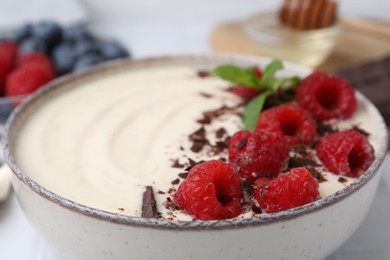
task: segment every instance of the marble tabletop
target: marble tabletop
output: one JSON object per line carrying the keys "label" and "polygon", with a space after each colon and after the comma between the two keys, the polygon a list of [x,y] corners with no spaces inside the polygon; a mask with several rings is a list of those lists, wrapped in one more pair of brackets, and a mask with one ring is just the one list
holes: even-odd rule
{"label": "marble tabletop", "polygon": [[[22,21],[40,19],[46,17],[56,17],[55,12],[61,13],[60,17],[63,24],[69,24],[75,22],[88,22],[91,29],[97,34],[102,37],[116,38],[128,46],[135,58],[160,55],[199,53],[212,53],[211,47],[208,41],[209,34],[216,23],[229,19],[242,19],[258,10],[275,7],[275,1],[249,1],[245,2],[237,0],[216,0],[211,2],[204,0],[188,0],[184,6],[183,1],[175,0],[160,1],[154,0],[136,1],[112,0],[108,1],[98,0],[69,1],[50,0],[2,0],[0,4],[0,28],[12,28]],[[384,174],[371,209],[367,217],[354,235],[340,248],[333,254],[326,260],[390,260],[390,226],[387,222],[390,218],[390,211],[387,205],[390,197],[390,153],[383,164]],[[12,194],[10,200],[0,205],[0,259],[9,260],[42,260],[49,259],[54,260],[61,259],[38,233],[31,226],[23,214],[14,194]],[[362,2],[353,0],[338,1],[344,6],[341,10],[344,15],[356,15],[373,19],[390,20],[388,12],[390,5],[389,0],[375,0]],[[61,10],[55,9],[54,13],[47,5],[49,1],[51,6],[62,4]],[[29,11],[28,4],[35,11],[31,14],[25,11],[21,14],[16,11],[22,8]],[[11,20],[4,17],[7,12],[9,17],[14,16]]]}

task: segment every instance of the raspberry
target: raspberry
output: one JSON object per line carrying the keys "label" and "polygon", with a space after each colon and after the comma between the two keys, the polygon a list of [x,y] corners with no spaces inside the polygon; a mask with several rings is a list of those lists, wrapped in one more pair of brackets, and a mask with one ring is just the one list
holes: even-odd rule
{"label": "raspberry", "polygon": [[300,83],[297,89],[296,98],[297,102],[305,109],[311,113],[314,117],[320,120],[326,120],[334,118],[341,119],[350,118],[353,114],[356,108],[356,100],[354,90],[345,80],[339,77],[320,72],[314,72]]}
{"label": "raspberry", "polygon": [[296,104],[287,104],[271,108],[261,113],[258,120],[257,127],[259,129],[263,129],[272,132],[276,132],[284,136],[285,141],[290,145],[298,145],[303,143],[305,144],[313,142],[316,134],[316,123],[308,113]]}
{"label": "raspberry", "polygon": [[3,42],[1,43],[0,44],[0,52],[6,53],[9,57],[9,60],[13,62],[12,63],[14,62],[18,53],[18,48],[16,44],[11,42]]}
{"label": "raspberry", "polygon": [[181,210],[185,211],[189,214],[194,216],[198,219],[205,220],[223,219],[237,217],[242,211],[242,207],[240,201],[242,196],[240,178],[226,163],[216,160],[212,160],[197,165],[191,169],[186,179],[182,182],[174,196],[174,200]]}
{"label": "raspberry", "polygon": [[238,85],[232,87],[232,92],[236,95],[246,100],[249,100],[255,97],[259,94],[258,90],[254,89],[255,88],[250,88]]}
{"label": "raspberry", "polygon": [[275,177],[285,166],[288,158],[289,150],[287,143],[284,142],[282,136],[276,133],[269,132],[262,130],[256,130],[252,133],[246,130],[235,133],[232,137],[228,148],[229,154],[229,161],[234,170],[237,172],[242,179],[249,182],[253,182],[260,177]]}
{"label": "raspberry", "polygon": [[38,63],[44,66],[47,66],[50,70],[54,71],[54,67],[51,61],[48,57],[41,53],[35,52],[29,52],[19,57],[16,62],[16,67],[20,67],[31,63]]}
{"label": "raspberry", "polygon": [[258,178],[254,184],[254,194],[256,199],[259,203],[261,209],[269,213],[277,212],[301,206],[314,201],[318,199],[319,195],[319,187],[318,183],[306,169],[301,167],[302,168],[293,168],[287,173],[281,174],[276,178],[271,180],[264,178]]}
{"label": "raspberry", "polygon": [[354,130],[344,130],[346,131],[337,132],[320,138],[316,146],[317,155],[327,169],[332,172],[339,175],[344,175],[350,177],[359,177],[366,171],[375,159],[374,150],[372,146],[369,143],[366,137],[360,133]]}
{"label": "raspberry", "polygon": [[256,76],[260,79],[262,78],[263,73],[261,69],[259,69],[256,65],[254,68],[253,66],[253,71]]}
{"label": "raspberry", "polygon": [[6,81],[6,87],[5,91],[7,96],[22,95],[29,94],[33,92],[43,85],[52,80],[55,76],[53,71],[43,64],[38,63],[34,62],[32,63],[26,64],[9,74]]}
{"label": "raspberry", "polygon": [[[246,100],[249,100],[255,97],[259,94],[259,91],[253,88],[246,87],[244,86],[237,85],[232,87],[232,92],[238,96]],[[260,79],[262,76],[262,71],[257,67],[253,67],[253,73]]]}

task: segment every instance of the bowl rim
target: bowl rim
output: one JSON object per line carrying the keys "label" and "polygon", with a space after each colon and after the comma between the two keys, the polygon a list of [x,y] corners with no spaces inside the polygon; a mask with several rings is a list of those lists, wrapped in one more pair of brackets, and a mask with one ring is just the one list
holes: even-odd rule
{"label": "bowl rim", "polygon": [[[122,224],[131,226],[176,230],[209,230],[232,229],[250,227],[288,220],[326,208],[346,198],[365,185],[371,179],[375,176],[384,160],[387,152],[387,141],[382,142],[376,157],[373,163],[365,173],[349,185],[331,195],[300,207],[276,213],[265,213],[250,217],[208,221],[198,220],[187,221],[144,218],[105,211],[80,204],[56,194],[40,185],[33,180],[19,168],[10,149],[10,132],[17,119],[33,104],[47,94],[63,85],[96,74],[118,68],[145,63],[183,62],[187,61],[198,62],[204,61],[224,63],[236,62],[241,63],[265,64],[271,60],[264,57],[248,55],[224,54],[212,54],[210,55],[192,55],[162,56],[139,59],[124,59],[108,62],[89,69],[70,74],[59,78],[47,84],[47,85],[25,99],[22,104],[15,108],[5,125],[5,136],[3,144],[2,142],[6,162],[18,180],[30,190],[34,192],[43,198],[55,204],[85,216],[118,224]],[[378,128],[382,132],[385,140],[388,138],[386,125],[383,118],[375,106],[363,95],[359,91],[355,91],[362,101],[373,108],[373,111],[379,119],[379,124]],[[309,73],[313,70],[283,61],[286,69],[293,68]]]}

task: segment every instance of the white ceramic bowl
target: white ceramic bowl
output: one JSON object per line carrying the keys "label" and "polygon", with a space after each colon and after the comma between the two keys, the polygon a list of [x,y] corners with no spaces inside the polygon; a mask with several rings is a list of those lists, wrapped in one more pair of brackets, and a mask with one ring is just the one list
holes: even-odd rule
{"label": "white ceramic bowl", "polygon": [[[58,91],[66,91],[67,87],[80,81],[122,68],[139,68],[172,64],[189,64],[197,68],[213,67],[218,64],[231,63],[248,66],[257,65],[262,67],[270,61],[259,57],[238,56],[181,56],[139,60],[135,61],[127,60],[110,63],[85,72],[71,75],[58,79],[29,98],[13,112],[6,126],[7,136],[5,147],[6,160],[14,173],[12,183],[23,210],[33,226],[54,246],[68,259],[254,259],[322,259],[334,251],[352,235],[364,218],[374,197],[381,176],[380,167],[387,151],[387,131],[383,120],[379,113],[367,99],[358,93],[358,101],[371,110],[371,116],[377,130],[374,134],[383,141],[377,152],[377,157],[366,173],[350,185],[335,194],[298,208],[273,214],[263,214],[253,218],[215,221],[190,221],[192,222],[148,219],[128,216],[107,212],[82,205],[57,195],[38,184],[20,169],[15,162],[13,151],[14,140],[18,137],[18,130],[26,118]],[[293,74],[304,76],[310,73],[309,69],[285,63],[287,70]]]}

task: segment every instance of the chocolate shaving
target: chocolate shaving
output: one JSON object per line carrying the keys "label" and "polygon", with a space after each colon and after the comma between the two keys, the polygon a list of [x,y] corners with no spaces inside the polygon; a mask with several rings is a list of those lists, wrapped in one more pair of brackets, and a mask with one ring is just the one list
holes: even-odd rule
{"label": "chocolate shaving", "polygon": [[291,150],[296,153],[303,157],[308,157],[310,155],[308,151],[308,147],[307,147],[303,145],[297,145],[299,146],[294,146],[290,147]]}
{"label": "chocolate shaving", "polygon": [[357,125],[353,125],[352,129],[358,132],[367,137],[370,135],[370,134],[361,128]]}
{"label": "chocolate shaving", "polygon": [[201,78],[205,78],[211,76],[210,71],[206,70],[198,70],[197,72],[197,76]]}
{"label": "chocolate shaving", "polygon": [[177,178],[171,182],[172,185],[176,185],[180,183],[180,182],[179,178]]}
{"label": "chocolate shaving", "polygon": [[178,210],[179,208],[172,200],[170,197],[167,197],[165,202],[162,204],[164,205],[166,209],[173,211]]}
{"label": "chocolate shaving", "polygon": [[165,192],[161,191],[156,192],[159,194],[165,194]]}
{"label": "chocolate shaving", "polygon": [[313,160],[309,158],[297,157],[290,157],[289,162],[288,168],[304,167],[311,166],[316,167],[320,165]]}
{"label": "chocolate shaving", "polygon": [[196,153],[200,152],[203,148],[205,146],[206,142],[200,141],[194,141],[190,149],[192,149],[190,150]]}
{"label": "chocolate shaving", "polygon": [[237,147],[238,150],[241,150],[247,143],[247,138],[242,138],[244,139],[241,139]]}
{"label": "chocolate shaving", "polygon": [[316,178],[319,183],[321,183],[326,181],[328,180],[324,177],[323,176],[320,172],[313,167],[307,167],[306,169],[310,172],[313,177]]}
{"label": "chocolate shaving", "polygon": [[189,165],[186,169],[185,167],[185,171],[189,171],[195,166],[198,164],[205,162],[204,160],[203,160],[196,162],[190,158],[188,158],[189,162]]}
{"label": "chocolate shaving", "polygon": [[186,179],[188,175],[188,172],[181,172],[183,173],[179,173],[178,176],[183,179]]}
{"label": "chocolate shaving", "polygon": [[332,133],[337,132],[337,129],[333,126],[328,123],[323,122],[318,120],[316,123],[317,125],[317,133],[320,135],[324,135]]}
{"label": "chocolate shaving", "polygon": [[203,118],[197,120],[196,122],[197,122],[204,125],[209,124],[211,123],[211,119],[207,114],[206,116],[204,113]]}
{"label": "chocolate shaving", "polygon": [[172,187],[171,189],[170,187],[167,193],[171,194],[176,192],[176,189]]}
{"label": "chocolate shaving", "polygon": [[191,134],[189,135],[189,139],[192,141],[204,141],[206,138],[206,132],[204,127],[202,127],[200,128]]}
{"label": "chocolate shaving", "polygon": [[214,96],[212,95],[204,92],[200,92],[199,94],[204,97],[207,98],[211,98]]}
{"label": "chocolate shaving", "polygon": [[216,138],[221,139],[226,133],[227,135],[227,131],[222,127],[220,128],[216,131]]}
{"label": "chocolate shaving", "polygon": [[224,151],[228,148],[228,145],[223,141],[217,141],[215,145],[213,146],[212,147],[211,151],[212,151],[214,155],[216,155]]}
{"label": "chocolate shaving", "polygon": [[144,193],[143,192],[142,209],[142,217],[147,218],[157,218],[158,216],[156,202],[154,195],[152,186],[147,186],[145,187],[146,189]]}
{"label": "chocolate shaving", "polygon": [[204,128],[205,127],[202,127],[200,128],[190,135],[189,136],[189,141],[190,139],[193,143],[191,147],[191,150],[196,153],[200,152],[206,144],[209,144],[209,142],[206,137],[206,132]]}
{"label": "chocolate shaving", "polygon": [[174,159],[176,160],[173,160],[173,162],[171,166],[171,167],[176,168],[182,168],[185,166],[182,164],[180,164],[178,159]]}
{"label": "chocolate shaving", "polygon": [[347,179],[343,177],[339,177],[338,180],[340,183],[344,183],[348,181]]}
{"label": "chocolate shaving", "polygon": [[261,208],[257,206],[257,205],[253,203],[252,206],[252,211],[257,214],[261,214],[262,212]]}

